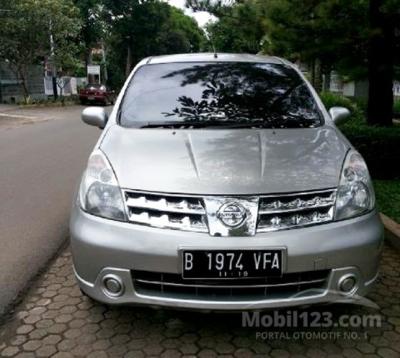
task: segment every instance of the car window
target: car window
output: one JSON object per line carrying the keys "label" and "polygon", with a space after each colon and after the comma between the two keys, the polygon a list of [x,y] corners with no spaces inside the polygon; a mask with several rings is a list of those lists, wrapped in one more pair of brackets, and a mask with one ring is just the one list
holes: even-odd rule
{"label": "car window", "polygon": [[128,87],[120,109],[120,125],[130,127],[140,127],[150,123],[198,123],[209,124],[222,123],[263,124],[264,127],[285,128],[316,127],[322,124],[322,118],[314,99],[307,86],[298,73],[289,66],[278,64],[254,63],[177,63],[145,65],[136,72]]}

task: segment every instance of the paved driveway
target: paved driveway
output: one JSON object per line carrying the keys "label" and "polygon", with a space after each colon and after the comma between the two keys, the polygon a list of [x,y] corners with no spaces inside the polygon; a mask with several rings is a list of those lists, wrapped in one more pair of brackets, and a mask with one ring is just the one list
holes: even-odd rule
{"label": "paved driveway", "polygon": [[[381,327],[351,328],[337,328],[325,329],[323,339],[316,339],[309,334],[322,334],[319,329],[302,329],[304,336],[297,339],[286,339],[296,337],[296,330],[242,328],[240,314],[207,314],[179,311],[155,310],[147,308],[131,307],[114,308],[93,302],[81,294],[74,280],[71,265],[71,257],[68,250],[55,260],[30,291],[28,295],[0,330],[0,356],[5,357],[74,357],[100,358],[105,357],[140,357],[149,356],[174,357],[187,356],[212,357],[216,356],[235,357],[269,356],[280,357],[294,356],[299,357],[400,357],[400,253],[389,247],[385,247],[381,276],[377,287],[369,297],[380,306],[379,310],[341,304],[319,307],[320,311],[331,311],[335,318],[344,315],[378,315],[382,320]],[[261,333],[266,333],[268,339],[259,338]],[[317,310],[309,307],[308,312]]]}

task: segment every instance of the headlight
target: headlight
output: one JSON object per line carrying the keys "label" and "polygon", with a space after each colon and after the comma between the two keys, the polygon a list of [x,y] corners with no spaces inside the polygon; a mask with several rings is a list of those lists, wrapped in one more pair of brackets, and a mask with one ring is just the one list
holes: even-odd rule
{"label": "headlight", "polygon": [[117,181],[116,177],[106,157],[100,150],[96,150],[92,154],[89,159],[87,168],[83,176],[80,188],[79,196],[82,209],[91,214],[102,217],[122,221],[126,221],[126,217],[122,195],[122,193]]}
{"label": "headlight", "polygon": [[373,209],[375,205],[375,197],[373,188],[367,167],[363,159],[359,153],[353,150],[351,150],[346,156],[341,175],[340,182],[337,192],[335,218],[337,220],[345,219],[357,216],[365,213]]}

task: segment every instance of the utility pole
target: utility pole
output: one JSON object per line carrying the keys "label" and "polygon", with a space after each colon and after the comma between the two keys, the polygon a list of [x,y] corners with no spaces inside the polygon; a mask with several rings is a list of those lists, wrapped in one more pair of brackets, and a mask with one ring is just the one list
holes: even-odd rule
{"label": "utility pole", "polygon": [[50,55],[51,60],[52,72],[52,80],[53,92],[54,100],[57,100],[58,96],[57,83],[57,71],[55,61],[55,51],[54,40],[52,32],[52,22],[50,18],[49,22],[50,40],[50,51],[51,57]]}

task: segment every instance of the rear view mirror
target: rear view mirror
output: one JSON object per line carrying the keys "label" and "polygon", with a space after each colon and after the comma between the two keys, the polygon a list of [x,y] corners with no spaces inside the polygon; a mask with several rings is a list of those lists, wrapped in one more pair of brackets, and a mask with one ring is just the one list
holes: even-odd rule
{"label": "rear view mirror", "polygon": [[347,108],[343,107],[332,107],[331,109],[330,107],[329,113],[332,119],[335,124],[339,124],[344,122],[348,119],[351,114],[351,113]]}
{"label": "rear view mirror", "polygon": [[107,122],[108,118],[108,116],[104,108],[96,107],[87,107],[89,108],[85,108],[82,112],[82,119],[86,124],[96,126],[102,129],[104,128]]}

